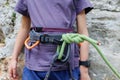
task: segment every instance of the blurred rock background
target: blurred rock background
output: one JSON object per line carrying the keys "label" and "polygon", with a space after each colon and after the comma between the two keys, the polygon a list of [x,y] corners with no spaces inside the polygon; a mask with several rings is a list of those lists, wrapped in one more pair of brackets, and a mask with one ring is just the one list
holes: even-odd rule
{"label": "blurred rock background", "polygon": [[[102,44],[100,47],[100,48],[113,66],[115,66],[115,67],[118,71],[120,73],[120,34],[120,0],[91,0],[94,6],[94,10],[87,15],[87,21],[90,37],[97,40],[101,42]],[[1,0],[0,3],[0,80],[10,80],[7,73],[8,69],[8,61],[10,60],[10,56],[12,52],[15,40],[16,35],[18,31],[20,25],[20,21],[21,15],[18,14],[14,12],[14,7],[17,1],[18,0]],[[90,47],[90,61],[91,59],[90,75],[92,79],[93,80],[118,80],[120,79],[116,78],[109,68],[108,68],[104,62],[93,47],[91,45]],[[22,68],[24,64],[23,59],[23,55],[21,55],[20,58],[19,63],[21,63],[17,66],[19,66],[19,71],[22,72]]]}

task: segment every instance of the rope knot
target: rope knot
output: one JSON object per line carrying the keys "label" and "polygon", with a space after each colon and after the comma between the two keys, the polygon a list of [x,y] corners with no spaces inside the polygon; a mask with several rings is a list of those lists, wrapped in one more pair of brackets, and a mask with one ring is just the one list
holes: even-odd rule
{"label": "rope knot", "polygon": [[67,34],[63,34],[62,36],[62,40],[66,42],[67,43],[79,43],[84,41],[84,39],[83,38],[78,35],[80,34],[68,33]]}

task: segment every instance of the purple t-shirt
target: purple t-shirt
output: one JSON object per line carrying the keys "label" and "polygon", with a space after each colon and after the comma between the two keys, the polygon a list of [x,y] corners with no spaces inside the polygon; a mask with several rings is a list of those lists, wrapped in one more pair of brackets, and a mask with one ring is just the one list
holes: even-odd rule
{"label": "purple t-shirt", "polygon": [[[73,25],[76,19],[76,15],[78,15],[83,9],[87,13],[93,8],[89,0],[19,0],[15,8],[15,12],[16,11],[25,16],[26,16],[30,17],[31,21],[31,27],[39,27],[56,28],[65,28],[65,29],[69,28],[73,28]],[[40,44],[34,48],[30,50],[25,49],[25,53],[26,57],[25,62],[26,67],[27,67],[32,70],[43,71],[45,71],[49,69],[49,66],[51,62],[53,56],[56,51],[56,45],[48,44]],[[73,44],[71,44],[71,62],[72,68],[80,66],[78,65],[79,53],[79,47],[77,45]],[[67,65],[63,65],[65,66],[55,66],[54,65],[53,70],[62,70],[67,68]],[[41,32],[42,35],[42,33],[55,34],[63,34],[60,32]]]}

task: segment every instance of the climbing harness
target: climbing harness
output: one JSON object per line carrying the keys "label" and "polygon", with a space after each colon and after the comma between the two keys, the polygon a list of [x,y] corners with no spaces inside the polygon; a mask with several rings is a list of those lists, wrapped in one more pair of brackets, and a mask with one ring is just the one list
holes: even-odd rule
{"label": "climbing harness", "polygon": [[[54,56],[51,64],[50,67],[49,71],[48,71],[44,80],[48,80],[48,78],[50,74],[53,64],[54,66],[55,61],[59,61],[63,63],[64,64],[68,62],[68,66],[69,64],[69,61],[68,60],[70,55],[69,52],[70,51],[69,44],[74,43],[80,44],[81,43],[85,41],[87,41],[95,47],[95,48],[98,52],[101,57],[112,71],[120,80],[120,75],[115,68],[114,68],[103,54],[102,52],[97,45],[101,45],[100,44],[99,42],[84,35],[81,35],[77,33],[67,33],[60,36],[61,35],[57,36],[59,35],[49,35],[36,33],[34,30],[31,30],[30,32],[30,36],[29,39],[27,39],[27,41],[25,41],[25,46],[29,49],[32,49],[33,47],[33,45],[32,48],[30,48],[31,46],[28,46],[28,42],[29,40],[30,38],[30,41],[32,41],[36,44],[32,44],[34,45],[34,47],[39,44],[40,43],[47,43],[45,42],[50,43],[56,44],[58,45],[57,48],[56,52]],[[70,65],[69,68],[71,80],[75,80],[72,75],[72,74],[71,70]],[[65,49],[67,46],[67,52],[65,55]]]}
{"label": "climbing harness", "polygon": [[[48,43],[58,45],[62,45],[63,41],[61,41],[62,35],[58,35],[57,33],[57,35],[53,34],[43,34],[36,32],[33,30],[31,30],[29,34],[29,38],[27,38],[27,40],[25,42],[25,46],[29,49],[31,49],[36,46],[40,43],[45,44],[50,44]],[[54,56],[53,57],[50,67],[50,69],[48,71],[44,80],[48,80],[52,67],[54,66],[56,62],[62,63],[62,65],[57,65],[59,66],[63,66],[64,64],[68,64],[68,66],[70,73],[71,77],[70,75],[71,79],[72,80],[74,80],[72,75],[72,71],[69,60],[70,53],[69,55],[70,51],[70,45],[68,44],[66,44],[64,48],[65,48],[65,51],[63,51],[63,55],[61,60],[59,60],[57,59],[59,55],[59,53],[58,55],[59,50],[58,48]],[[34,43],[32,44],[28,44],[29,40],[31,42],[29,43]]]}

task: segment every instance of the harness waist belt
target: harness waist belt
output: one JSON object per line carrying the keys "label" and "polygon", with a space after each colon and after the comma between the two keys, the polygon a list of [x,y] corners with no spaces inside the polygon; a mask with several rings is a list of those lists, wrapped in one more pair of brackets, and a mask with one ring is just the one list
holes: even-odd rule
{"label": "harness waist belt", "polygon": [[50,34],[44,34],[38,33],[33,30],[31,31],[30,32],[30,41],[33,42],[40,41],[40,43],[49,43],[58,44],[62,44],[62,41],[60,41],[62,37],[62,35]]}
{"label": "harness waist belt", "polygon": [[[74,32],[74,30],[69,28],[68,29],[60,28],[49,28],[37,27],[33,27],[31,28],[30,29],[30,36],[26,39],[24,43],[27,48],[30,49],[31,49],[40,43],[50,43],[54,44],[61,45],[63,41],[61,41],[62,35],[58,35],[54,34],[55,35],[49,34],[51,35],[47,34],[42,34],[38,32],[58,32],[69,33]],[[35,43],[31,45],[32,46],[28,45],[28,43],[29,41]]]}
{"label": "harness waist belt", "polygon": [[37,32],[73,32],[74,30],[70,28],[66,29],[62,28],[49,28],[37,27],[33,27],[29,30],[33,30]]}

